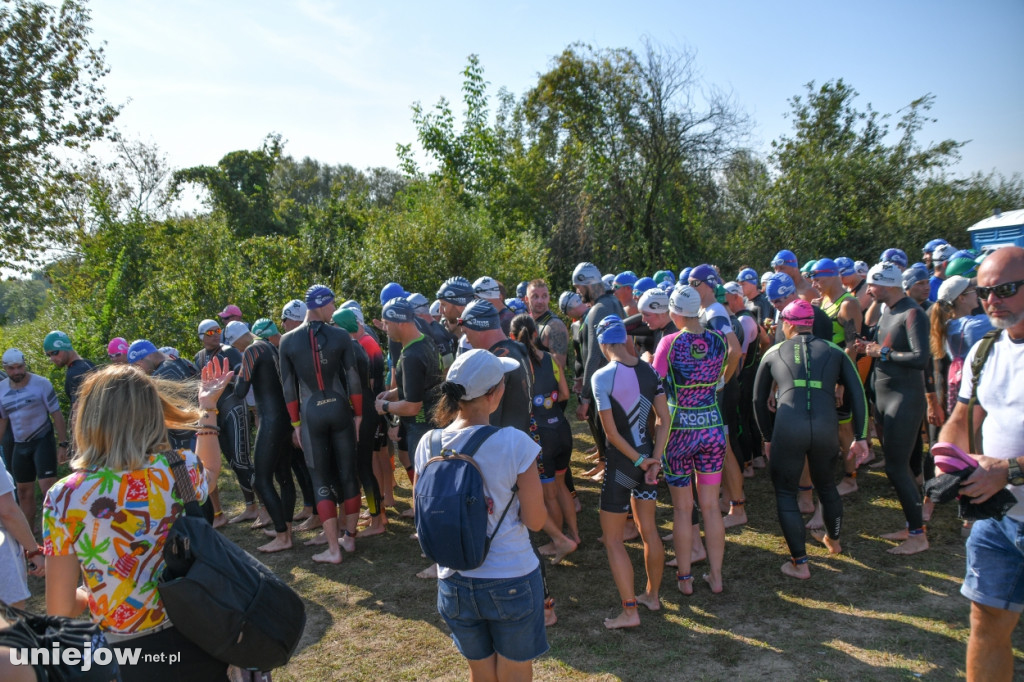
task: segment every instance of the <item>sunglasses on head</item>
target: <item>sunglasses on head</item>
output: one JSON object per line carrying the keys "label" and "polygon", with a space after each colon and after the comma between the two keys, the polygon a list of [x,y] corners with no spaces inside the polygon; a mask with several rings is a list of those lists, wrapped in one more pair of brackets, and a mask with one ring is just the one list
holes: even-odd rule
{"label": "sunglasses on head", "polygon": [[212,329],[206,331],[202,333],[202,336],[213,337],[221,334],[221,330],[216,328]]}
{"label": "sunglasses on head", "polygon": [[988,299],[993,292],[997,298],[1004,299],[1014,296],[1020,287],[1024,285],[1024,280],[1018,280],[1020,281],[1008,282],[989,287],[977,286],[976,291],[981,299]]}
{"label": "sunglasses on head", "polygon": [[53,350],[55,351],[50,351],[46,352],[47,357],[54,357],[60,353],[62,351],[58,350]]}

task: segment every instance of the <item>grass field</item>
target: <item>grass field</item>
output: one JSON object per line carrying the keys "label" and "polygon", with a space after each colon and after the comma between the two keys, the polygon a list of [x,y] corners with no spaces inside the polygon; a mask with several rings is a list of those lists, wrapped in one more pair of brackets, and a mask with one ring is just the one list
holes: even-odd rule
{"label": "grass field", "polygon": [[[543,680],[945,680],[963,677],[969,604],[958,592],[964,569],[964,550],[954,506],[938,507],[929,527],[930,551],[903,558],[885,552],[893,544],[878,537],[902,526],[904,520],[883,472],[862,468],[859,491],[846,497],[842,556],[831,557],[808,536],[812,579],[800,582],[782,575],[778,568],[789,557],[776,519],[772,489],[765,470],[746,480],[749,524],[727,531],[723,594],[714,596],[699,577],[703,565],[694,566],[695,594],[686,598],[675,589],[674,569],[666,569],[660,613],[641,610],[641,626],[631,630],[606,631],[601,620],[618,613],[618,600],[599,535],[597,515],[599,484],[580,479],[587,467],[580,453],[592,443],[577,423],[573,466],[583,510],[579,517],[582,545],[561,564],[548,570],[549,586],[557,602],[558,623],[547,631],[551,650],[534,664],[535,678]],[[308,622],[303,639],[289,666],[274,672],[274,680],[456,680],[468,678],[468,670],[435,609],[436,581],[414,577],[428,562],[421,558],[411,522],[390,509],[387,533],[359,541],[357,550],[337,566],[313,564],[309,547],[261,557],[306,599]],[[259,532],[233,525],[226,534],[250,551],[265,541]],[[226,467],[221,496],[240,512],[241,496]],[[637,587],[642,590],[642,547],[636,540],[627,544],[637,571]],[[1017,675],[1024,675],[1024,635],[1018,627],[1014,639]],[[659,503],[659,526],[670,532],[671,512],[666,491]],[[409,492],[404,474],[399,473],[398,511],[408,508]],[[42,610],[42,582],[32,578],[32,608]]]}

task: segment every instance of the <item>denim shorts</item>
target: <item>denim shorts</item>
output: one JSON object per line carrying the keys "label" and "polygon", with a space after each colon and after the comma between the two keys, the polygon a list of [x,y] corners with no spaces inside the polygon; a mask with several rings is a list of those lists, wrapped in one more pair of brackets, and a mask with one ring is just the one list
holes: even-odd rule
{"label": "denim shorts", "polygon": [[549,650],[544,623],[543,584],[539,567],[527,575],[514,578],[490,579],[464,577],[457,573],[445,579],[439,580],[437,604],[438,611],[452,631],[452,637],[460,653],[469,660],[483,660],[495,653],[514,662],[530,661]]}
{"label": "denim shorts", "polygon": [[970,600],[983,605],[1019,613],[1024,612],[1024,524],[1004,516],[1003,520],[985,519],[975,521],[966,544],[967,560],[967,571],[961,593]]}

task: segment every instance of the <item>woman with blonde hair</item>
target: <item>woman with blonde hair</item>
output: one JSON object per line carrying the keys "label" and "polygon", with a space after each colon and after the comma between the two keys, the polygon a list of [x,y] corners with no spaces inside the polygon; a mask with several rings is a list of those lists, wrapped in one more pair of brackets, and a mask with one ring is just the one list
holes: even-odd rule
{"label": "woman with blonde hair", "polygon": [[[164,568],[163,549],[170,526],[183,511],[182,497],[177,490],[171,464],[183,458],[198,501],[205,501],[208,490],[204,465],[216,467],[220,454],[216,415],[216,401],[233,376],[226,363],[214,361],[203,368],[197,403],[186,399],[169,384],[152,379],[132,366],[111,365],[91,373],[81,385],[75,409],[74,431],[77,453],[71,463],[73,473],[56,483],[47,494],[44,506],[43,548],[47,558],[46,604],[50,615],[75,616],[87,609],[114,646],[137,648],[144,654],[138,664],[122,668],[123,680],[164,679],[168,674],[166,654],[181,654],[173,670],[176,677],[191,680],[224,680],[227,667],[180,634],[166,616],[156,586]],[[170,449],[167,428],[197,430],[197,452]]]}
{"label": "woman with blonde hair", "polygon": [[937,297],[937,303],[930,308],[930,349],[937,369],[941,366],[940,359],[949,358],[947,377],[936,377],[936,384],[946,387],[946,416],[950,415],[955,406],[960,387],[963,364],[970,348],[993,327],[985,313],[974,314],[979,305],[975,281],[959,276],[951,276],[941,284]]}

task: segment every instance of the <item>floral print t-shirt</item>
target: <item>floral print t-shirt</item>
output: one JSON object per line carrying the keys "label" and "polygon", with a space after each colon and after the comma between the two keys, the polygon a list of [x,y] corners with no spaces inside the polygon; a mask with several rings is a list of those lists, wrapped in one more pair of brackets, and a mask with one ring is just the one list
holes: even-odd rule
{"label": "floral print t-shirt", "polygon": [[[89,606],[93,619],[103,630],[121,634],[138,633],[162,624],[166,616],[156,588],[164,568],[163,549],[170,526],[184,510],[183,502],[174,491],[174,479],[165,453],[149,455],[143,469],[117,472],[107,468],[94,468],[77,471],[53,485],[47,493],[43,510],[43,549],[47,556],[77,555],[89,594]],[[186,462],[188,473],[200,503],[206,500],[208,488],[202,464],[190,450],[178,450]]]}

